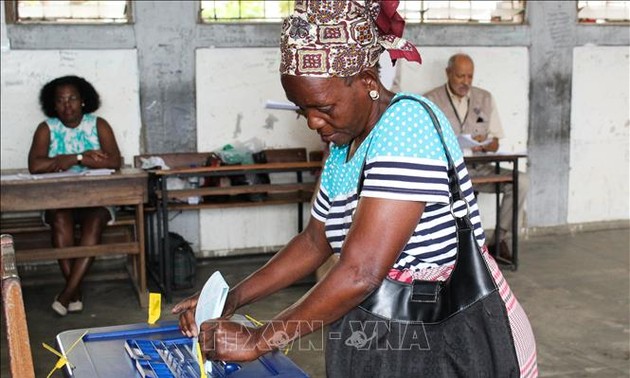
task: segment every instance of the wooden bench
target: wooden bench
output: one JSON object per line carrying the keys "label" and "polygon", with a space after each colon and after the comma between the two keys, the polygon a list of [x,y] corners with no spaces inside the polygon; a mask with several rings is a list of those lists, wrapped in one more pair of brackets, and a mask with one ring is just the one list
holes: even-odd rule
{"label": "wooden bench", "polygon": [[[29,213],[23,214],[18,214],[0,219],[0,234],[12,234],[15,247],[19,252],[16,256],[17,263],[51,260],[57,259],[61,249],[53,249],[51,231],[50,227],[44,224],[40,216],[34,216]],[[112,254],[118,253],[122,254],[126,253],[127,248],[135,239],[135,213],[117,211],[115,223],[107,225],[102,235],[102,244],[107,244]],[[90,251],[90,247],[70,247],[63,248],[64,256],[70,258],[101,255]],[[80,228],[77,224],[75,231],[75,238],[78,242],[80,236]]]}
{"label": "wooden bench", "polygon": [[[204,153],[204,152],[199,153],[195,152],[183,152],[179,153],[148,154],[138,155],[134,156],[134,167],[138,168],[142,168],[142,160],[152,157],[160,157],[168,167],[172,169],[175,168],[179,168],[195,166],[205,166],[208,158],[211,153],[209,152]],[[164,167],[151,167],[154,169],[161,169]]]}
{"label": "wooden bench", "polygon": [[[223,208],[267,206],[296,203],[298,208],[298,232],[303,228],[303,212],[302,203],[310,203],[316,183],[302,181],[302,173],[321,168],[321,163],[308,163],[306,148],[293,148],[289,149],[268,149],[256,154],[253,158],[255,163],[250,165],[227,165],[215,167],[207,167],[206,162],[211,153],[187,153],[145,154],[134,157],[135,167],[141,167],[142,158],[146,159],[152,156],[161,157],[169,168],[150,171],[149,197],[152,198],[151,205],[156,212],[156,222],[150,220],[148,230],[150,234],[147,239],[150,244],[156,239],[158,255],[154,256],[149,252],[150,266],[156,265],[157,272],[151,272],[158,281],[169,302],[170,298],[171,265],[168,239],[162,236],[168,234],[168,211],[178,211]],[[234,176],[257,177],[256,182],[245,185],[208,186],[195,188],[185,187],[181,189],[173,189],[168,187],[169,180],[176,178],[186,181],[192,178],[223,177],[236,177]],[[293,175],[292,181],[275,180],[278,175]],[[191,197],[200,197],[205,199],[196,203],[186,201]],[[153,224],[157,224],[157,235],[153,235]]]}
{"label": "wooden bench", "polygon": [[[237,166],[221,166],[218,170],[224,171],[223,176],[248,175],[256,175],[267,176],[261,182],[251,185],[213,187],[187,188],[169,191],[168,210],[189,210],[215,208],[250,207],[310,202],[313,194],[313,183],[286,184],[269,182],[268,173],[259,173],[252,170],[242,170]],[[202,177],[209,174],[205,168],[206,162],[211,153],[207,152],[199,153],[182,153],[148,154],[134,156],[134,164],[138,169],[142,164],[142,160],[151,157],[160,157],[173,173],[171,176],[168,171],[160,170],[158,176],[165,176],[167,180],[174,177],[186,178],[196,176]],[[253,155],[255,163],[260,165],[278,163],[307,162],[307,153],[305,148],[291,148],[287,149],[267,149]],[[161,201],[162,194],[155,176],[149,185],[150,206],[145,208],[145,212],[155,211],[156,204]],[[192,204],[185,202],[191,196],[200,196],[205,197],[211,201]],[[256,194],[265,194],[265,196],[253,196]],[[301,172],[298,172],[299,178],[301,182]]]}
{"label": "wooden bench", "polygon": [[[206,165],[208,158],[211,154],[210,152],[203,152],[199,153],[195,152],[183,152],[179,153],[145,154],[143,154],[134,156],[134,168],[142,168],[143,164],[143,160],[153,157],[157,157],[161,158],[169,169],[174,169],[190,167],[201,167]],[[150,175],[148,185],[149,204],[143,209],[147,215],[150,215],[156,211],[156,206],[157,200],[156,196],[158,191],[158,183],[154,175]],[[155,166],[153,167],[145,167],[144,169],[150,171],[148,172],[167,168],[160,166]]]}
{"label": "wooden bench", "polygon": [[472,185],[495,184],[499,184],[510,183],[510,185],[513,181],[512,175],[502,175],[496,174],[498,175],[478,176],[471,177]]}

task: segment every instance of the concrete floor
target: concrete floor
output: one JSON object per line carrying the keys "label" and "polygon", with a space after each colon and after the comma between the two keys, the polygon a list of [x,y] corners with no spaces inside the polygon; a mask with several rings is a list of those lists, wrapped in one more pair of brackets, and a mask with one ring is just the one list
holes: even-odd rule
{"label": "concrete floor", "polygon": [[[630,233],[628,228],[561,235],[531,237],[521,243],[521,264],[518,272],[504,271],[505,275],[529,316],[537,339],[540,377],[630,377],[630,282],[629,263]],[[45,377],[54,364],[55,357],[41,347],[42,341],[54,346],[56,335],[65,330],[126,324],[147,321],[146,310],[140,309],[128,280],[103,280],[98,270],[110,272],[121,267],[109,262],[95,265],[93,278],[85,284],[85,311],[59,318],[49,309],[53,298],[60,289],[59,274],[55,266],[33,271],[22,271],[24,298],[37,377]],[[199,268],[198,283],[199,287],[214,270],[221,270],[229,284],[234,284],[266,260],[265,256],[206,261]],[[264,302],[252,305],[241,311],[260,319],[268,319],[281,309],[295,301],[309,289],[311,282],[302,283],[282,291]],[[313,377],[325,377],[322,350],[300,351],[295,348],[288,354],[299,366]],[[6,337],[3,324],[2,330],[1,377],[8,377]],[[180,299],[194,291],[176,292],[175,302],[163,306],[162,319],[172,319],[170,308]],[[315,346],[321,345],[317,337],[310,337]]]}

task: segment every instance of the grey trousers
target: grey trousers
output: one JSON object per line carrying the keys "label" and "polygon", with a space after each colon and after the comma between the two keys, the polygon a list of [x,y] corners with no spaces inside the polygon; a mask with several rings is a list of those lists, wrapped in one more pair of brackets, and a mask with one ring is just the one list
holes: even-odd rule
{"label": "grey trousers", "polygon": [[[503,194],[500,209],[500,221],[499,226],[500,230],[495,230],[495,236],[499,235],[499,241],[505,239],[510,239],[512,230],[512,214],[514,193],[512,184],[501,184],[500,189]],[[517,201],[518,207],[518,221],[520,226],[523,227],[524,213],[524,205],[530,183],[529,176],[523,172],[519,172],[518,181],[518,197]],[[471,177],[495,174],[495,164],[482,164],[469,167],[469,173]],[[473,187],[476,191],[486,193],[495,193],[495,184],[484,184]],[[512,174],[512,170],[500,168],[500,174]]]}

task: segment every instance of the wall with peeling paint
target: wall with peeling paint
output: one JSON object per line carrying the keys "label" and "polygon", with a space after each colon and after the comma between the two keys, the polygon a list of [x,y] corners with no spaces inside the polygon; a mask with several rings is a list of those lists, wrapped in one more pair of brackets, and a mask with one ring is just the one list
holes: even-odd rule
{"label": "wall with peeling paint", "polygon": [[[280,56],[278,48],[251,48],[247,49],[215,48],[213,49],[196,49],[196,68],[197,147],[198,151],[215,151],[228,144],[243,152],[272,148],[306,147],[307,151],[322,150],[324,146],[317,134],[307,127],[304,118],[297,118],[294,111],[273,110],[264,108],[267,100],[287,101],[280,82],[278,70]],[[199,212],[200,246],[201,251],[211,251],[215,255],[223,255],[235,249],[258,251],[260,247],[272,247],[284,245],[297,232],[297,205],[203,210]],[[289,179],[283,174],[270,178],[275,181]],[[304,180],[315,181],[311,175],[305,174]],[[303,207],[308,215],[308,206]],[[240,80],[233,80],[236,75]]]}
{"label": "wall with peeling paint", "polygon": [[[527,169],[531,179],[531,189],[527,201],[527,226],[531,228],[569,227],[576,223],[628,221],[628,202],[614,200],[628,196],[628,165],[627,146],[617,142],[627,136],[628,123],[627,78],[627,54],[630,38],[627,25],[577,25],[575,1],[532,1],[527,3],[526,23],[521,25],[408,25],[404,36],[418,45],[425,61],[419,72],[419,91],[426,83],[443,81],[442,61],[452,52],[460,50],[470,53],[477,62],[477,84],[492,89],[495,94],[508,136],[502,145],[518,152],[525,142],[529,155]],[[137,51],[137,59],[118,69],[104,67],[95,72],[113,92],[113,101],[128,102],[118,98],[121,93],[133,92],[124,70],[137,70],[137,98],[130,100],[133,105],[139,101],[140,121],[137,117],[138,109],[110,111],[104,107],[101,112],[113,125],[134,128],[142,123],[139,135],[125,136],[126,152],[155,153],[217,148],[231,142],[250,142],[271,147],[291,147],[296,140],[306,147],[316,147],[319,142],[288,114],[262,111],[263,100],[279,96],[279,81],[251,76],[240,54],[245,54],[253,64],[272,72],[280,24],[201,24],[197,22],[198,1],[137,1],[133,5],[134,23],[122,25],[77,25],[9,24],[2,28],[2,81],[22,65],[29,70],[24,77],[54,73],[57,68],[34,59],[5,63],[5,53],[28,52],[67,51],[84,52],[107,62],[117,50]],[[192,212],[173,214],[173,229],[192,241],[197,251],[203,245],[220,253],[240,246],[246,250],[273,249],[274,244],[282,244],[293,234],[294,206],[261,208],[246,214],[230,210],[213,212],[212,218]],[[17,86],[6,87],[2,86],[2,168],[13,166],[24,160],[22,150],[7,148],[28,143],[34,127],[41,120],[34,97]],[[614,147],[619,166],[593,165],[607,146]],[[13,146],[8,142],[14,136],[6,130],[11,121],[33,118],[10,129],[20,135]],[[586,109],[590,104],[602,110],[603,123]],[[221,112],[213,99],[223,100],[229,104],[229,112]],[[509,57],[515,66],[506,67],[504,52],[517,54]],[[224,82],[215,82],[211,70],[222,73]],[[199,239],[225,239],[214,245]],[[281,228],[280,222],[267,220],[283,218],[288,226]],[[257,234],[255,238],[241,240],[243,234]],[[610,183],[604,191],[595,182]],[[490,215],[494,210],[489,204],[483,214]],[[513,84],[519,88],[511,91],[503,89]],[[599,64],[599,55],[611,57]],[[13,102],[12,108],[5,107],[5,99]],[[614,93],[614,101],[608,101],[608,93]],[[611,50],[588,50],[605,46]],[[609,82],[613,89],[601,85]],[[588,136],[591,129],[598,135]]]}
{"label": "wall with peeling paint", "polygon": [[628,165],[630,157],[630,47],[608,47],[584,46],[574,49],[573,86],[571,100],[571,132],[568,219],[569,223],[591,222],[630,218],[630,195],[629,191],[630,173]]}
{"label": "wall with peeling paint", "polygon": [[[108,121],[112,127],[122,155],[125,162],[130,163],[140,150],[140,133],[142,124],[140,115],[137,55],[136,50],[11,50],[2,53],[1,59],[2,71],[0,88],[1,94],[1,155],[2,169],[26,167],[29,149],[36,126],[46,118],[39,106],[39,92],[44,84],[57,77],[72,74],[84,77],[93,84],[101,97],[101,106],[95,113]],[[112,77],[116,77],[116,85],[112,85]]]}
{"label": "wall with peeling paint", "polygon": [[324,146],[317,134],[306,127],[304,118],[297,118],[295,112],[289,111],[265,109],[266,100],[287,101],[280,82],[278,70],[280,59],[279,48],[251,48],[247,49],[215,48],[214,49],[196,49],[196,81],[197,151],[211,151],[219,149],[226,144],[239,145],[251,145],[253,149],[303,147],[309,150],[321,150]]}

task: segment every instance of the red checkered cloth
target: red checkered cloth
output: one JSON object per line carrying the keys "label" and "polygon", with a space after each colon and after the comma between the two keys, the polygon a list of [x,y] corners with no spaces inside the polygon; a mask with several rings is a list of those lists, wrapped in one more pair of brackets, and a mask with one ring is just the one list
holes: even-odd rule
{"label": "red checkered cloth", "polygon": [[387,48],[393,63],[396,59],[403,58],[421,63],[421,57],[414,45],[402,38],[404,19],[396,12],[399,1],[355,0],[348,1],[328,0],[324,1],[298,0],[295,4],[295,12],[284,21],[281,36],[281,56],[280,73],[295,76],[335,77],[351,77],[365,68],[375,66],[382,52]]}

